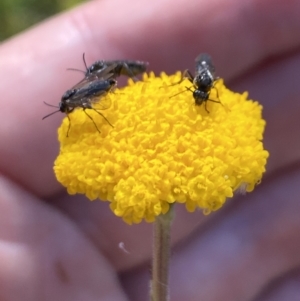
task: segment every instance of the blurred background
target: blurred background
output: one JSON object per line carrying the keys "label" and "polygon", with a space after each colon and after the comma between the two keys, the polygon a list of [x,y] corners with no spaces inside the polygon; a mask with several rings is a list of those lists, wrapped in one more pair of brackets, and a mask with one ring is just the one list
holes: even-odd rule
{"label": "blurred background", "polygon": [[44,19],[64,10],[68,9],[84,1],[82,0],[0,0],[0,42],[10,37],[35,24]]}

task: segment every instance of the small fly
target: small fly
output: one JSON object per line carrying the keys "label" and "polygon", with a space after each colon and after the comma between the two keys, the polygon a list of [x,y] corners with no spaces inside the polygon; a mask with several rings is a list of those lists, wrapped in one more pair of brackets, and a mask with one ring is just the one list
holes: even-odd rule
{"label": "small fly", "polygon": [[[69,125],[67,133],[67,138],[71,126],[69,114],[77,108],[82,108],[86,115],[91,119],[99,133],[101,133],[93,119],[86,111],[86,109],[91,109],[95,111],[104,118],[109,125],[113,127],[113,126],[109,121],[99,110],[104,110],[109,108],[111,103],[108,97],[101,98],[104,96],[117,84],[116,80],[112,78],[106,79],[103,76],[101,79],[95,78],[97,79],[81,82],[74,86],[72,89],[68,90],[64,93],[58,106],[54,106],[47,103],[44,103],[49,106],[58,108],[58,110],[51,113],[43,117],[44,119],[58,112],[62,112],[66,114],[69,120]],[[98,109],[92,106],[97,102]]]}
{"label": "small fly", "polygon": [[[196,65],[195,76],[193,76],[189,70],[185,70],[183,74],[182,79],[179,83],[182,82],[185,77],[193,84],[194,91],[191,87],[186,87],[186,89],[192,92],[194,97],[195,103],[198,106],[205,104],[205,110],[209,113],[207,106],[207,101],[223,104],[219,101],[221,100],[216,101],[209,98],[211,89],[216,89],[218,99],[219,99],[218,90],[214,86],[215,82],[220,78],[215,77],[215,68],[212,62],[210,55],[203,53],[198,56],[195,61]],[[183,92],[173,95],[175,96],[181,93]]]}
{"label": "small fly", "polygon": [[104,69],[112,65],[115,65],[115,68],[111,71],[113,79],[122,75],[133,78],[134,77],[146,71],[148,64],[148,62],[139,61],[125,60],[115,60],[113,61],[97,61],[89,67],[87,68],[86,77],[93,75],[97,76],[97,75],[100,71],[100,75],[101,73]]}
{"label": "small fly", "polygon": [[[110,79],[111,78],[117,79],[116,78],[122,75],[132,78],[146,71],[147,67],[150,64],[147,62],[131,60],[115,60],[109,61],[101,60],[97,61],[88,67],[85,60],[85,53],[83,53],[83,60],[86,70],[86,71],[75,69],[67,69],[72,70],[78,71],[85,72],[85,77],[83,81],[97,78],[101,78],[103,76],[103,72],[110,75]],[[109,69],[109,72],[106,70]]]}

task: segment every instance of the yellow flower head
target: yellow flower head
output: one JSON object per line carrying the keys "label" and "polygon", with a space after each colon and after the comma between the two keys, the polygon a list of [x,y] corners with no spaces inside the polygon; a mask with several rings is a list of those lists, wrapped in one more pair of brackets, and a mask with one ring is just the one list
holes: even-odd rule
{"label": "yellow flower head", "polygon": [[263,149],[262,141],[265,122],[261,116],[262,107],[256,102],[247,99],[247,93],[240,94],[232,92],[226,88],[221,80],[216,81],[215,86],[211,91],[209,98],[222,103],[208,101],[196,107],[192,92],[186,89],[192,85],[187,79],[180,84],[173,84],[180,81],[181,73],[169,76],[163,73],[157,78],[153,73],[145,74],[143,81],[135,83],[129,79],[129,86],[108,94],[104,99],[100,99],[98,103],[111,101],[110,109],[99,111],[114,125],[113,129],[95,110],[86,110],[102,133],[99,133],[92,121],[81,108],[70,114],[71,128],[67,138],[66,134],[69,126],[69,119],[65,118],[59,130],[60,152],[54,167],[57,179],[65,186],[70,194],[80,193],[85,195],[91,200],[100,199],[109,201],[111,210],[129,224],[144,221],[153,222],[156,216],[166,213],[172,203],[184,203],[188,211],[193,211],[199,206],[206,213],[216,210],[223,205],[227,197],[232,197],[234,191],[241,187],[250,192],[261,179],[269,153]]}

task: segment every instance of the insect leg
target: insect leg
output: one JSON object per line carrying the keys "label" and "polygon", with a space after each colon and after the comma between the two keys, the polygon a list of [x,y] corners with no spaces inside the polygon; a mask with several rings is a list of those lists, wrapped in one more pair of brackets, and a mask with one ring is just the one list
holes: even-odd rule
{"label": "insect leg", "polygon": [[86,111],[86,108],[83,109],[83,110],[86,115],[91,119],[95,126],[98,132],[101,133],[93,119]]}
{"label": "insect leg", "polygon": [[123,62],[122,64],[122,68],[124,68],[129,76],[131,78],[135,80],[136,81],[138,81],[138,79],[134,74],[126,62]]}
{"label": "insect leg", "polygon": [[207,99],[207,101],[209,101],[222,104],[220,101],[213,100],[211,99]]}
{"label": "insect leg", "polygon": [[192,83],[193,83],[194,79],[194,77],[188,69],[187,69],[183,72],[181,82],[186,78]]}
{"label": "insect leg", "polygon": [[218,77],[216,77],[214,80],[213,87],[211,88],[214,88],[216,90],[218,99],[219,99],[219,95],[218,90],[215,86],[215,83],[222,78]]}
{"label": "insect leg", "polygon": [[114,127],[104,115],[97,110],[93,108],[91,108],[95,111],[105,119],[108,124],[112,127]]}
{"label": "insect leg", "polygon": [[206,100],[204,105],[205,107],[206,112],[207,110],[207,113],[210,113],[207,108],[207,102]]}
{"label": "insect leg", "polygon": [[186,87],[186,89],[192,92],[195,92],[191,89],[192,87],[193,86],[189,87]]}
{"label": "insect leg", "polygon": [[[210,99],[206,99],[209,101],[221,104],[223,106],[224,108],[224,106],[220,100],[218,95],[218,91],[217,91],[218,101]],[[214,89],[218,90],[216,88]],[[214,88],[214,87],[213,86],[213,88]]]}
{"label": "insect leg", "polygon": [[66,136],[67,138],[68,136],[71,125],[71,121],[68,113],[67,112],[68,121],[69,119],[69,124]]}
{"label": "insect leg", "polygon": [[220,100],[216,101],[217,100],[208,99],[207,100],[205,103],[206,106],[207,101],[211,101],[211,102],[218,103],[222,105],[224,108],[224,106]]}
{"label": "insect leg", "polygon": [[[167,86],[173,86],[181,83],[186,77],[192,84],[193,82],[193,80],[194,78],[191,73],[187,68],[183,73],[181,78],[180,81],[177,82]],[[162,86],[161,88],[163,88]]]}
{"label": "insect leg", "polygon": [[[172,98],[182,93],[186,92],[186,90],[182,91],[181,91],[177,93],[174,95],[173,95],[170,97],[168,98]],[[186,89],[192,92],[194,92],[191,88],[193,87],[185,87]]]}
{"label": "insect leg", "polygon": [[215,89],[217,94],[217,97],[220,103],[219,95],[218,90],[213,84],[212,90],[213,89]]}

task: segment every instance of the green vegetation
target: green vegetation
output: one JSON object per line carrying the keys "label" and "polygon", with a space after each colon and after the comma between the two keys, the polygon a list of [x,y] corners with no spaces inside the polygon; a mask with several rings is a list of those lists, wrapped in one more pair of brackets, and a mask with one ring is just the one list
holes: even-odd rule
{"label": "green vegetation", "polygon": [[80,0],[0,0],[0,41],[2,41],[9,37],[50,16],[74,6],[84,1]]}

